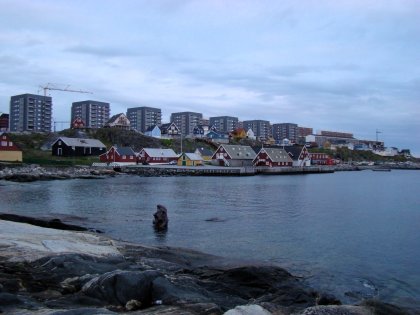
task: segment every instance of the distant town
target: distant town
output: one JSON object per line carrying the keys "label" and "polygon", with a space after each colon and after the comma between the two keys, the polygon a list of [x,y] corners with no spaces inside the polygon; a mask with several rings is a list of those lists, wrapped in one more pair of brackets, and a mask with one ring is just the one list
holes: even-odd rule
{"label": "distant town", "polygon": [[[90,130],[102,128],[114,128],[134,131],[153,138],[162,139],[203,139],[221,146],[213,154],[213,158],[219,159],[218,164],[228,166],[234,162],[226,160],[227,155],[231,157],[237,153],[248,154],[247,158],[248,162],[241,161],[237,166],[258,165],[268,165],[267,159],[270,154],[278,158],[276,166],[297,166],[307,165],[307,161],[300,161],[301,165],[297,165],[292,161],[294,154],[303,157],[308,156],[307,148],[316,148],[334,150],[341,148],[357,151],[368,151],[384,157],[403,156],[407,158],[411,158],[410,149],[400,149],[393,147],[385,147],[384,142],[378,140],[378,130],[375,140],[361,139],[356,139],[352,133],[321,130],[314,133],[313,128],[288,122],[272,122],[265,120],[241,120],[234,116],[221,116],[204,118],[202,113],[194,112],[181,112],[171,113],[169,122],[162,123],[162,113],[160,108],[149,107],[145,106],[127,108],[126,112],[117,114],[110,117],[111,104],[105,102],[90,100],[80,101],[72,103],[69,121],[65,122],[57,122],[52,119],[53,101],[51,96],[31,94],[12,95],[10,102],[10,113],[1,113],[0,118],[0,133],[46,133],[55,132],[58,123],[65,123],[68,128],[84,130]],[[248,148],[232,148],[229,144],[232,139],[246,139],[260,141],[266,148],[262,156],[258,157],[258,149],[255,153],[245,152]],[[105,149],[102,144],[89,144],[89,154],[99,155],[102,162],[110,162],[108,157],[112,155],[115,160],[115,153],[109,152],[103,156]],[[127,152],[123,156],[132,158],[126,162],[145,163],[145,156],[151,148],[145,148],[141,153]],[[335,163],[331,158],[320,153],[311,157],[312,164],[331,164]],[[159,157],[171,155],[167,162],[173,163],[180,156],[173,153],[153,152]],[[61,148],[54,153],[53,145],[53,155],[65,155],[65,149]],[[68,147],[76,147],[75,140],[62,139],[62,142],[74,142]],[[268,148],[275,149],[277,148],[287,152],[267,152]],[[115,151],[122,149],[116,147],[111,149]],[[100,147],[100,151],[96,151],[96,147]],[[87,154],[86,148],[82,151]],[[298,151],[293,147],[299,147]],[[254,161],[256,157],[259,162]]]}

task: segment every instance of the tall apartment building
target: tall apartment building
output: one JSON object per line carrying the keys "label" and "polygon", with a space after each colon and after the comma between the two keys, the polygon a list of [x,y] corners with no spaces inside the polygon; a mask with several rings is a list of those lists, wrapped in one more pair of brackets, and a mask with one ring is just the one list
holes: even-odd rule
{"label": "tall apartment building", "polygon": [[193,130],[196,125],[199,125],[203,117],[202,118],[202,113],[188,112],[179,112],[177,113],[172,113],[170,118],[170,122],[176,123],[175,124],[180,130],[183,137],[189,135],[193,135]]}
{"label": "tall apartment building", "polygon": [[131,130],[132,129],[139,131],[143,133],[147,131],[151,127],[155,125],[161,126],[161,119],[162,115],[161,113],[161,109],[149,107],[143,107],[127,108],[127,117],[130,121]]}
{"label": "tall apartment building", "polygon": [[273,138],[277,141],[282,141],[283,139],[287,139],[294,143],[296,143],[298,139],[298,125],[293,123],[278,123],[272,125],[272,132]]}
{"label": "tall apartment building", "polygon": [[75,121],[76,118],[81,118],[84,123],[86,128],[102,128],[110,118],[110,105],[109,103],[91,100],[84,101],[74,102],[73,101],[71,111],[71,123]]}
{"label": "tall apartment building", "polygon": [[250,120],[246,121],[243,121],[243,130],[244,128],[247,132],[250,128],[253,131],[256,138],[262,140],[267,140],[270,136],[271,138],[271,129],[270,122],[265,120]]}
{"label": "tall apartment building", "polygon": [[52,98],[48,96],[37,95],[33,94],[23,94],[21,95],[12,96],[10,102],[9,125],[9,130],[13,132],[17,131],[50,132],[52,123]]}
{"label": "tall apartment building", "polygon": [[237,117],[225,116],[220,116],[218,117],[210,117],[209,121],[209,125],[215,127],[218,132],[227,133],[234,131],[237,127],[238,123],[238,119]]}

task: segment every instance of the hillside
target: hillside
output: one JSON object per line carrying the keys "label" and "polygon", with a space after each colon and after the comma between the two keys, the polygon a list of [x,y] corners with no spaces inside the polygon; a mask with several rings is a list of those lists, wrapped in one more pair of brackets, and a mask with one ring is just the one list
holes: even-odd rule
{"label": "hillside", "polygon": [[[21,134],[11,133],[10,138],[23,150],[23,162],[28,163],[62,165],[89,164],[98,161],[98,157],[86,157],[70,158],[51,156],[50,145],[60,136],[99,139],[109,148],[113,145],[122,146],[130,146],[137,152],[146,147],[151,148],[170,148],[177,152],[181,152],[181,141],[178,139],[158,139],[146,136],[137,132],[110,128],[102,128],[93,130],[81,131],[83,130],[68,129],[55,133],[23,133]],[[207,148],[213,151],[218,147],[207,141],[200,139],[182,139],[182,152],[194,152],[196,148],[203,147]]]}

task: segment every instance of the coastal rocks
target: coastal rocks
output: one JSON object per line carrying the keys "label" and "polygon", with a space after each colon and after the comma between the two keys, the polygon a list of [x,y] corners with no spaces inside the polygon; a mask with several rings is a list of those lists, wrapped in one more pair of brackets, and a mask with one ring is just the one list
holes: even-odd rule
{"label": "coastal rocks", "polygon": [[157,210],[154,214],[153,227],[154,225],[155,230],[159,231],[163,231],[167,229],[168,227],[168,223],[167,208],[162,205],[157,205]]}
{"label": "coastal rocks", "polygon": [[6,314],[64,314],[68,315],[91,314],[132,314],[153,315],[157,314],[220,315],[231,310],[255,314],[300,315],[333,315],[408,314],[397,307],[374,301],[367,301],[359,306],[314,306],[318,303],[337,303],[335,298],[318,293],[303,285],[301,281],[280,267],[264,265],[249,265],[186,249],[163,247],[152,247],[110,240],[90,233],[55,230],[0,220],[0,310]]}
{"label": "coastal rocks", "polygon": [[89,167],[66,167],[62,168],[52,167],[41,167],[37,165],[28,165],[30,166],[10,167],[6,167],[0,170],[0,179],[16,182],[31,182],[41,180],[49,180],[80,179],[95,179],[104,178],[104,176],[115,176],[116,172],[108,169],[92,169]]}

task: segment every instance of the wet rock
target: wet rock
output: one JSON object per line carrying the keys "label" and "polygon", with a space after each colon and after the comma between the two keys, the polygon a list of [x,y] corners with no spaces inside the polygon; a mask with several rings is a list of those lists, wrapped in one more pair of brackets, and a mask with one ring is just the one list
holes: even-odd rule
{"label": "wet rock", "polygon": [[84,227],[64,223],[59,219],[54,219],[46,220],[30,217],[19,215],[7,213],[0,213],[0,219],[10,221],[23,223],[27,223],[33,225],[42,227],[58,229],[62,230],[83,231],[87,231],[88,229]]}
{"label": "wet rock", "polygon": [[168,223],[167,208],[162,205],[157,205],[157,211],[153,214],[154,218],[153,222],[154,228],[158,231],[162,231],[167,229],[168,227]]}
{"label": "wet rock", "polygon": [[184,279],[181,281],[175,281],[175,283],[170,282],[169,280],[163,277],[159,277],[153,281],[152,290],[152,297],[153,301],[160,301],[161,304],[168,305],[176,305],[188,303],[190,304],[195,303],[211,303],[212,301],[209,297],[210,293],[203,288],[199,286],[196,282],[191,279]]}
{"label": "wet rock", "polygon": [[0,293],[0,305],[2,308],[24,304],[24,300],[16,295],[15,294],[7,293]]}
{"label": "wet rock", "polygon": [[133,272],[129,271],[115,270],[116,271],[109,272],[91,280],[82,287],[82,292],[88,296],[105,301],[110,304],[124,306],[131,300],[139,300],[144,307],[152,305],[152,283],[155,278],[164,276],[159,272],[155,271]]}
{"label": "wet rock", "polygon": [[341,301],[334,296],[333,295],[324,293],[321,293],[317,296],[316,301],[317,305],[340,305],[342,304]]}
{"label": "wet rock", "polygon": [[365,307],[371,310],[373,314],[378,315],[385,315],[389,314],[396,315],[409,315],[410,313],[406,310],[394,305],[382,302],[378,300],[372,299],[368,300],[364,300],[360,305]]}

